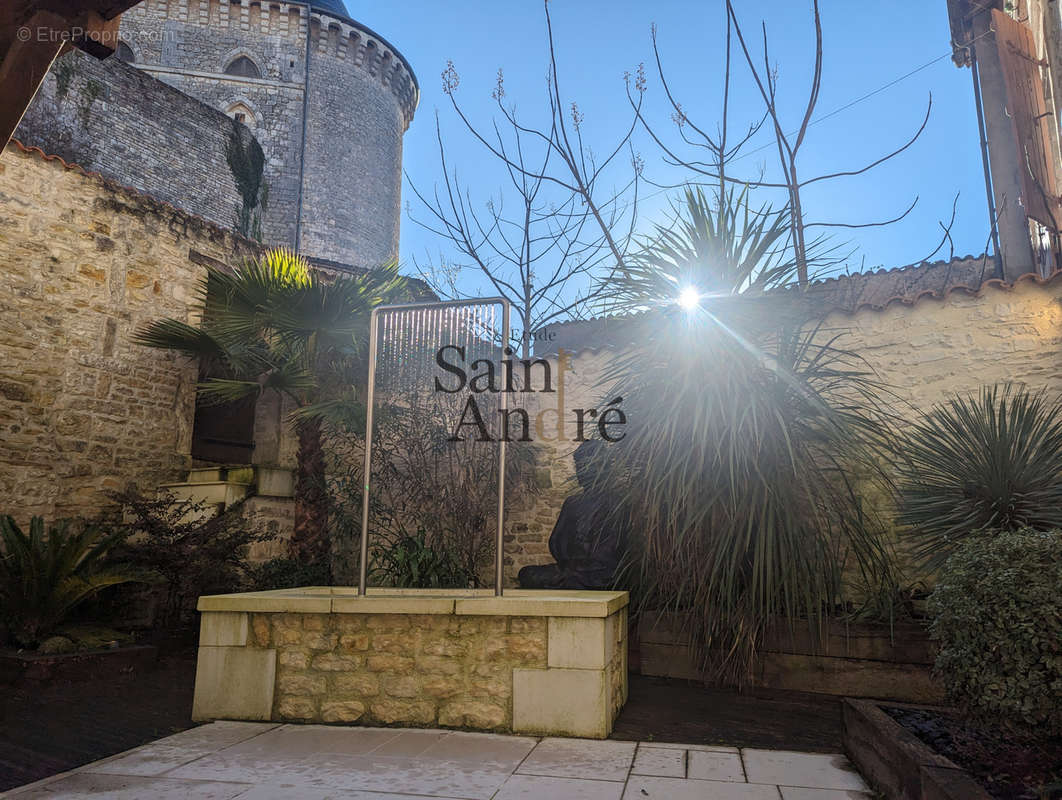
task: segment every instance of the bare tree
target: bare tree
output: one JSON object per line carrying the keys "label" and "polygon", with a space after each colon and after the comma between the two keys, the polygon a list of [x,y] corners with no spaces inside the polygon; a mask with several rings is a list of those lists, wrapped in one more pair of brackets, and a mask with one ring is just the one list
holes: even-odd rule
{"label": "bare tree", "polygon": [[[838,170],[806,177],[800,177],[799,156],[810,126],[814,123],[822,81],[824,48],[818,0],[813,0],[812,10],[815,38],[812,75],[808,95],[797,129],[788,132],[779,112],[777,68],[771,66],[766,25],[762,23],[762,53],[754,54],[750,48],[731,0],[725,0],[726,42],[723,75],[723,106],[717,134],[709,134],[705,127],[694,123],[672,91],[666,77],[654,28],[652,42],[658,74],[673,112],[672,117],[685,144],[707,151],[707,157],[693,158],[681,154],[646,120],[642,110],[642,91],[628,87],[628,95],[642,125],[664,154],[666,163],[692,172],[694,184],[708,179],[715,186],[718,202],[724,202],[726,184],[733,183],[783,192],[786,202],[790,229],[787,247],[791,248],[800,284],[807,284],[811,266],[820,269],[836,266],[841,259],[831,258],[836,249],[826,246],[824,237],[809,232],[813,229],[878,227],[901,221],[915,208],[918,197],[901,213],[891,219],[868,222],[808,221],[801,191],[808,186],[830,180],[861,175],[899,155],[914,144],[926,127],[932,106],[931,95],[921,123],[912,136],[897,148],[856,168]],[[753,123],[733,142],[729,139],[729,101],[732,73],[732,44],[735,39],[763,104],[764,116]],[[750,153],[741,151],[768,120],[773,131],[781,175],[781,181],[765,180],[763,175],[738,175],[732,163]]]}
{"label": "bare tree", "polygon": [[[548,124],[536,126],[524,124],[513,105],[507,105],[501,69],[492,95],[500,114],[486,131],[472,122],[456,99],[460,77],[451,61],[442,75],[444,91],[464,128],[505,171],[508,181],[496,196],[474,198],[448,160],[438,115],[435,127],[444,182],[428,194],[410,182],[414,193],[428,213],[422,218],[411,215],[412,221],[450,241],[460,256],[460,263],[443,259],[416,266],[437,292],[450,297],[458,293],[457,283],[470,271],[479,273],[498,294],[510,299],[519,325],[522,356],[530,355],[533,333],[551,322],[583,315],[591,303],[608,291],[609,277],[625,263],[635,230],[642,165],[631,144],[640,110],[640,100],[635,100],[631,122],[599,159],[583,139],[583,113],[575,102],[566,101],[561,89],[549,5],[545,4],[549,61],[547,77]],[[634,91],[644,92],[644,83]]]}

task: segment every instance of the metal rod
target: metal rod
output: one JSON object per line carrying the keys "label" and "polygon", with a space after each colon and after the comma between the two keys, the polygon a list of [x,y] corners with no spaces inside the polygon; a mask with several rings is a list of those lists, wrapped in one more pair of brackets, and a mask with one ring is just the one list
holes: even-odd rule
{"label": "metal rod", "polygon": [[364,596],[367,592],[367,538],[369,515],[370,482],[374,408],[374,387],[375,383],[378,315],[382,307],[373,308],[370,317],[369,360],[367,381],[365,450],[363,480],[363,492],[362,527],[360,543],[359,576],[358,594]]}
{"label": "metal rod", "polygon": [[980,142],[990,224],[990,228],[996,266],[996,278],[1004,279],[1002,256],[999,245],[995,203],[990,166],[987,137],[983,113],[982,98],[980,87],[978,62],[974,46],[971,46],[971,72],[973,81],[974,99],[980,137]]}
{"label": "metal rod", "polygon": [[[503,551],[504,517],[505,475],[506,441],[504,436],[499,436],[497,532],[496,545],[495,584],[495,596],[503,596]],[[509,315],[510,311],[509,302],[502,300],[502,323],[501,354],[504,360],[504,352],[508,343],[509,333]],[[501,395],[501,414],[499,428],[502,433],[506,430],[505,423],[508,406],[508,395],[504,386]]]}

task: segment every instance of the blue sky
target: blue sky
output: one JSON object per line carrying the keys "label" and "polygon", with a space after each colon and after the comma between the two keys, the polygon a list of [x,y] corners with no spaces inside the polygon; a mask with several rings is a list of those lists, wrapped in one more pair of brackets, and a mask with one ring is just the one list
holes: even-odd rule
{"label": "blue sky", "polygon": [[[842,222],[862,222],[894,217],[918,195],[917,207],[906,220],[886,228],[835,231],[836,241],[851,243],[851,270],[900,266],[925,257],[942,237],[938,220],[949,220],[954,194],[959,193],[953,237],[956,254],[983,252],[989,228],[969,69],[957,69],[950,60],[946,3],[861,3],[850,0],[823,0],[824,80],[815,117],[822,117],[936,58],[934,65],[812,127],[799,162],[803,176],[858,167],[900,145],[919,127],[931,91],[934,104],[925,134],[903,155],[861,177],[827,182],[806,191],[807,218]],[[411,180],[427,191],[442,178],[432,116],[438,108],[450,163],[480,206],[503,185],[504,175],[461,126],[442,91],[440,74],[451,59],[462,77],[457,99],[476,124],[486,129],[498,112],[491,96],[499,67],[505,71],[506,100],[531,121],[544,109],[547,56],[543,7],[537,0],[466,0],[362,4],[348,0],[350,14],[391,41],[413,66],[421,85],[421,105],[404,141],[404,167]],[[724,11],[721,2],[556,0],[551,4],[564,100],[577,102],[585,117],[584,138],[603,151],[630,118],[622,74],[652,60],[649,29],[655,22],[669,80],[690,118],[714,130],[720,98]],[[760,20],[765,20],[788,128],[796,129],[806,97],[814,43],[809,3],[798,0],[742,0],[737,7],[747,35],[760,46]],[[403,213],[401,260],[450,258],[446,243],[412,223]],[[763,109],[743,63],[736,60],[731,126],[758,118]],[[658,79],[650,67],[645,115],[663,131],[674,131]],[[644,135],[634,142],[650,178],[671,182],[677,176]],[[770,145],[740,161],[741,169],[777,171],[777,156],[766,128],[751,146]],[[643,227],[666,216],[668,193],[649,198],[642,208]],[[407,184],[402,192],[414,215],[424,215]],[[469,294],[483,287],[469,279]]]}

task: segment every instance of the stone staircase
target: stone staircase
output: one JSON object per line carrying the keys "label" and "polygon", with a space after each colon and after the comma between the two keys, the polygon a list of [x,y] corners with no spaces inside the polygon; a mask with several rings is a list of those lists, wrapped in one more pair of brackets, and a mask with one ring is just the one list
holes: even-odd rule
{"label": "stone staircase", "polygon": [[233,466],[202,467],[191,469],[185,481],[160,485],[158,489],[159,495],[168,494],[178,501],[191,500],[205,504],[204,511],[207,515],[223,511],[232,505],[252,495],[258,497],[293,498],[294,476],[291,469],[256,465],[238,465]]}

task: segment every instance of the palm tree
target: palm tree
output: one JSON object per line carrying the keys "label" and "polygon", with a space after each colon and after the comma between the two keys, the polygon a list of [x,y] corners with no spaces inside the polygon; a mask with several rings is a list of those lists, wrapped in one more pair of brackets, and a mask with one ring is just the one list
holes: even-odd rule
{"label": "palm tree", "polygon": [[860,478],[879,475],[875,447],[889,427],[876,399],[879,387],[862,361],[802,321],[788,293],[770,292],[795,276],[795,264],[783,256],[788,216],[766,207],[750,212],[746,193],[708,197],[688,190],[675,225],[658,229],[612,286],[620,311],[629,313],[635,347],[612,362],[615,385],[607,397],[621,397],[627,419],[626,438],[605,448],[604,478],[626,501],[623,513],[635,532],[625,579],[636,592],[635,610],[680,612],[689,639],[709,675],[741,683],[749,678],[758,646],[773,616],[805,620],[812,626],[840,601],[844,566],[853,563],[868,582],[882,579],[891,569],[874,520],[869,518],[855,486]]}
{"label": "palm tree", "polygon": [[204,319],[198,327],[173,319],[158,320],[140,329],[135,340],[142,345],[178,351],[200,359],[201,373],[211,376],[199,384],[200,397],[220,404],[275,391],[292,399],[297,407],[291,419],[298,437],[295,489],[295,525],[290,547],[292,557],[307,563],[326,563],[331,549],[328,534],[322,418],[332,411],[348,408],[358,400],[356,388],[372,308],[395,298],[407,288],[394,263],[356,275],[326,277],[311,269],[303,258],[285,249],[275,249],[230,271],[208,266],[199,290]]}

